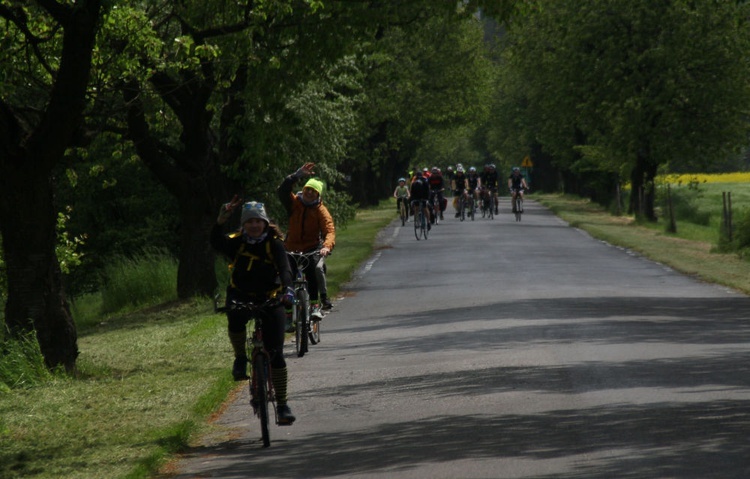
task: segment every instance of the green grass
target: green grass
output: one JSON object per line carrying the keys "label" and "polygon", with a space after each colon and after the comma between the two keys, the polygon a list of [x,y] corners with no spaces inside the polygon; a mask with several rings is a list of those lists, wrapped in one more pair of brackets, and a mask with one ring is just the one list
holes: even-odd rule
{"label": "green grass", "polygon": [[[711,239],[718,239],[718,225],[702,227],[679,222],[677,235],[665,233],[663,221],[653,224],[637,223],[630,217],[612,215],[603,208],[585,199],[564,195],[534,194],[533,198],[539,201],[573,226],[583,229],[595,237],[609,243],[631,249],[653,260],[667,265],[686,274],[692,275],[702,280],[727,286],[746,293],[750,293],[750,262],[743,260],[735,253],[721,254],[716,252],[716,242]],[[711,228],[716,228],[716,235],[710,235]],[[744,185],[743,190],[750,188],[750,185]],[[738,197],[745,196],[743,191]]]}
{"label": "green grass", "polygon": [[[159,468],[172,453],[185,447],[194,436],[212,429],[208,418],[237,386],[230,378],[231,350],[226,334],[226,318],[212,312],[213,303],[208,299],[166,304],[124,314],[102,314],[94,300],[80,302],[78,313],[87,315],[87,326],[79,331],[78,377],[55,376],[36,386],[0,391],[0,478],[147,478]],[[395,218],[395,209],[389,201],[379,207],[361,211],[346,229],[337,231],[337,245],[329,263],[329,294],[334,294],[371,253],[377,232]]]}

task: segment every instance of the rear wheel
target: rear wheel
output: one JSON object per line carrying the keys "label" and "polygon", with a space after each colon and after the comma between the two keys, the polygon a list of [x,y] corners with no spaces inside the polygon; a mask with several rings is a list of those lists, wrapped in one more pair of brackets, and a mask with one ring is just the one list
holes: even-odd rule
{"label": "rear wheel", "polygon": [[257,406],[256,413],[260,420],[263,447],[270,447],[269,417],[269,402],[268,379],[269,369],[264,354],[257,354],[253,361],[253,379],[251,383],[251,396],[254,402]]}
{"label": "rear wheel", "polygon": [[414,214],[414,228],[415,236],[417,240],[420,240],[422,218],[422,214],[421,209]]}

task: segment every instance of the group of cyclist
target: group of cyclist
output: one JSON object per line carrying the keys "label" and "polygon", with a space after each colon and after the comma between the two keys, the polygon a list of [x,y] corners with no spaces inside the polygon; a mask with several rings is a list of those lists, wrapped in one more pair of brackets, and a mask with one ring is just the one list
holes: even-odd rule
{"label": "group of cyclist", "polygon": [[[444,193],[447,183],[453,193],[453,205],[456,210],[455,218],[459,217],[460,213],[457,204],[460,197],[467,201],[471,198],[478,205],[480,200],[490,201],[496,215],[499,211],[498,193],[500,182],[500,177],[495,165],[491,163],[485,164],[482,172],[478,173],[475,167],[469,167],[467,172],[463,165],[459,163],[454,170],[452,166],[448,166],[444,175],[439,167],[416,169],[410,173],[408,181],[406,177],[398,178],[398,185],[394,191],[393,195],[397,200],[396,210],[400,209],[401,203],[407,203],[408,209],[413,216],[421,207],[426,218],[430,219],[428,226],[438,217],[442,220],[447,204]],[[511,204],[515,205],[516,196],[523,198],[524,191],[528,189],[528,185],[519,167],[514,167],[510,175],[507,179],[507,185],[511,195]],[[438,209],[432,208],[437,197]]]}
{"label": "group of cyclist", "polygon": [[[283,349],[287,324],[287,309],[294,303],[293,274],[296,265],[288,259],[287,251],[317,252],[305,271],[313,318],[322,319],[321,309],[330,309],[332,305],[326,296],[324,259],[333,249],[335,242],[335,229],[332,216],[322,202],[323,182],[313,177],[314,163],[307,163],[285,178],[277,190],[279,198],[290,220],[286,236],[269,218],[263,203],[252,201],[243,203],[238,196],[222,206],[210,236],[210,243],[215,250],[225,256],[231,262],[231,277],[226,293],[227,307],[234,301],[262,304],[274,298],[280,299],[278,303],[269,307],[262,325],[263,344],[270,355],[271,376],[276,397],[279,425],[290,425],[296,420],[288,405],[287,389],[288,375]],[[246,349],[248,316],[246,312],[229,308],[227,312],[229,338],[234,354],[232,373],[234,380],[247,379],[247,367],[248,361]],[[224,226],[241,204],[240,228],[228,234],[224,234]],[[302,180],[306,180],[299,192],[294,193],[294,186]]]}

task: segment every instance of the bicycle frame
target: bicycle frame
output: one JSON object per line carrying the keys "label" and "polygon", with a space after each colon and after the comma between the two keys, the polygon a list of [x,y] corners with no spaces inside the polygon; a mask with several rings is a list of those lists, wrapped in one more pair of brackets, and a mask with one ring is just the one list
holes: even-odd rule
{"label": "bicycle frame", "polygon": [[296,348],[298,357],[302,357],[308,350],[308,340],[313,344],[317,344],[320,340],[320,321],[315,321],[311,319],[311,307],[309,298],[308,283],[304,272],[320,252],[318,249],[308,252],[287,252],[288,256],[295,262],[296,268],[296,275],[293,282],[295,293],[295,306],[292,313],[293,317],[293,321],[296,325],[295,332],[296,338]]}
{"label": "bicycle frame", "polygon": [[269,417],[269,403],[272,407],[274,412],[274,420],[278,425],[278,412],[276,408],[275,395],[270,364],[271,358],[263,342],[262,323],[264,318],[268,317],[268,311],[280,304],[278,298],[273,298],[259,305],[248,302],[232,301],[225,307],[221,308],[217,307],[215,297],[215,311],[220,312],[242,310],[247,312],[254,325],[252,333],[247,341],[247,356],[252,366],[252,370],[249,381],[249,389],[254,415],[260,419],[263,447],[270,447],[270,433],[268,427]]}

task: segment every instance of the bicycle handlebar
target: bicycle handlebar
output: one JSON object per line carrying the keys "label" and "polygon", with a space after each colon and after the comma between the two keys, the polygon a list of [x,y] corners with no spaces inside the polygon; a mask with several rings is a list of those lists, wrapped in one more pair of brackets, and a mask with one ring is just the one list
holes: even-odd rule
{"label": "bicycle handlebar", "polygon": [[267,300],[261,304],[236,300],[231,300],[226,306],[218,306],[218,301],[219,295],[214,296],[214,311],[218,313],[225,313],[230,311],[243,310],[254,312],[264,312],[271,308],[276,306],[282,302],[276,297]]}

